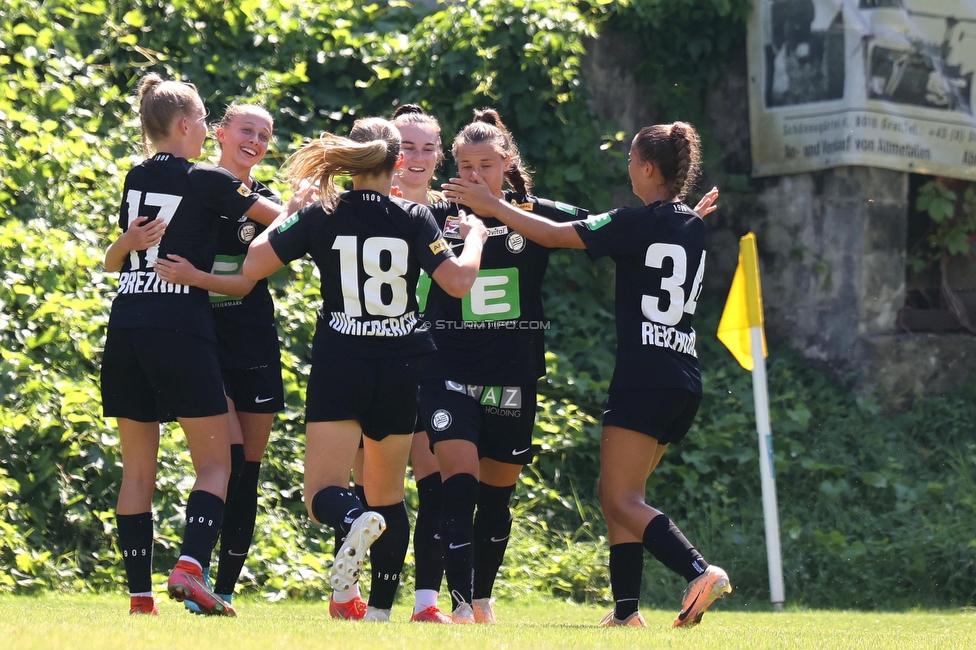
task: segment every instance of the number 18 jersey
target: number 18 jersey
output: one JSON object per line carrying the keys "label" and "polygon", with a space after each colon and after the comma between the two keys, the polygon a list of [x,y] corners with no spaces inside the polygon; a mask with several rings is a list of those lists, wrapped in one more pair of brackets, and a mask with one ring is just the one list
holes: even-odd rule
{"label": "number 18 jersey", "polygon": [[658,203],[638,208],[622,208],[573,223],[592,260],[609,255],[616,263],[616,289],[615,300],[617,343],[616,365],[609,393],[648,388],[673,388],[684,389],[700,395],[702,390],[692,322],[701,289],[705,264],[705,225],[696,213],[682,203]]}
{"label": "number 18 jersey", "polygon": [[431,275],[446,258],[454,256],[441,234],[429,210],[424,206],[373,191],[352,191],[341,194],[334,208],[325,211],[319,201],[302,209],[269,233],[269,242],[279,259],[286,263],[309,253],[320,272],[322,301],[313,342],[313,360],[336,358],[373,358],[415,356],[434,350],[430,335],[418,328],[419,321],[416,289],[421,268]]}

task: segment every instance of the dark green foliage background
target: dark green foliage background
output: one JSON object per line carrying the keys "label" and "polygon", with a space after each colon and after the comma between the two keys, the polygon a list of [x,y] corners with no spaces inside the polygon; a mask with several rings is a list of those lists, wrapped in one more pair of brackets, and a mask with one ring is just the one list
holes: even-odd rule
{"label": "dark green foliage background", "polygon": [[[257,176],[273,180],[278,163],[303,140],[325,129],[344,133],[358,116],[390,114],[398,102],[421,102],[442,121],[446,143],[475,107],[496,106],[513,130],[535,175],[538,194],[598,209],[608,208],[610,188],[627,182],[617,128],[598,121],[587,106],[581,72],[585,38],[622,31],[642,35],[645,61],[636,72],[654,91],[662,119],[703,120],[703,93],[743,47],[748,0],[557,1],[485,0],[432,9],[408,4],[277,0],[137,2],[8,0],[0,10],[0,151],[0,387],[4,391],[0,423],[0,590],[123,590],[112,511],[121,470],[114,424],[101,418],[98,391],[99,357],[115,279],[98,267],[102,249],[111,236],[125,171],[142,157],[132,89],[146,70],[193,81],[216,116],[231,99],[261,102],[276,116],[276,150]],[[845,386],[786,350],[773,348],[769,376],[788,601],[815,607],[889,608],[972,604],[976,593],[973,526],[976,496],[973,392],[921,401],[914,412],[889,417],[853,398]],[[515,532],[496,592],[501,596],[537,591],[575,600],[608,601],[606,539],[596,499],[600,414],[613,363],[612,268],[569,252],[553,256],[546,286],[550,350],[535,434],[543,452],[519,482]],[[723,296],[710,296],[699,305],[700,354],[706,391],[700,415],[686,442],[670,451],[648,484],[649,500],[671,516],[711,560],[729,569],[736,587],[730,606],[767,608],[768,590],[750,377],[713,338]],[[325,596],[332,533],[309,524],[301,501],[302,405],[318,289],[309,264],[298,264],[275,279],[286,370],[287,408],[276,425],[263,474],[258,530],[241,588],[272,599]],[[178,427],[164,434],[157,499],[157,571],[164,575],[174,562],[191,467]],[[674,607],[682,585],[651,559],[645,572],[645,603]],[[711,168],[710,175],[740,187],[742,181]]]}

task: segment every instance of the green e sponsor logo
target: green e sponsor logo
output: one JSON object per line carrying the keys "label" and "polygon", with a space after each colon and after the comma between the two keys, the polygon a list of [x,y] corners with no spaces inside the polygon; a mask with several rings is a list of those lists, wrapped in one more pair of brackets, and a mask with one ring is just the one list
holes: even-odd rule
{"label": "green e sponsor logo", "polygon": [[[239,273],[245,258],[245,255],[234,256],[216,255],[213,266],[211,271],[213,275],[235,275]],[[238,301],[244,298],[240,296],[227,296],[213,291],[209,291],[210,303],[217,303],[229,301]]]}
{"label": "green e sponsor logo", "polygon": [[492,269],[480,271],[469,293],[462,298],[462,317],[464,321],[476,322],[517,319],[520,315],[519,275],[517,267],[505,269]]}
{"label": "green e sponsor logo", "polygon": [[416,295],[418,306],[418,311],[423,312],[425,311],[431,284],[431,278],[426,272],[421,271],[417,282]]}

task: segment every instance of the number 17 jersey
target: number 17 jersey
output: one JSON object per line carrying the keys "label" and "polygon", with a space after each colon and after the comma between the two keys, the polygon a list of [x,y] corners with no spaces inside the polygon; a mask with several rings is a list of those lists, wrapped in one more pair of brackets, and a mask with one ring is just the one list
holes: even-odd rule
{"label": "number 17 jersey", "polygon": [[216,249],[218,220],[221,214],[236,218],[246,212],[260,197],[225,169],[205,164],[194,164],[168,153],[158,153],[127,172],[119,215],[119,225],[124,233],[139,216],[166,222],[166,230],[159,244],[143,251],[131,251],[123,262],[117,294],[112,305],[109,328],[136,328],[147,327],[177,330],[214,340],[214,325],[207,291],[196,287],[165,283],[154,271],[155,261],[172,253],[184,257],[197,268],[209,272],[213,265]]}

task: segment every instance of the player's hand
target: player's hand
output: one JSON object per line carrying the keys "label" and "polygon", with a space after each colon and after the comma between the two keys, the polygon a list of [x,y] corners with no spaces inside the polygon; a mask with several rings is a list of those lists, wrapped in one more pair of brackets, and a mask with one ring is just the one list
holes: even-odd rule
{"label": "player's hand", "polygon": [[717,187],[713,187],[710,191],[706,193],[698,203],[694,209],[700,218],[703,218],[707,215],[716,210],[718,206],[715,203],[719,195],[719,191]]}
{"label": "player's hand", "polygon": [[475,216],[467,214],[464,210],[460,210],[459,215],[460,219],[459,230],[462,239],[467,240],[469,234],[474,234],[481,239],[482,244],[486,243],[488,236],[487,229],[482,220]]}
{"label": "player's hand", "polygon": [[314,201],[319,189],[315,184],[305,179],[295,190],[285,207],[284,211],[289,215],[293,214],[310,203]]}
{"label": "player's hand", "polygon": [[165,222],[160,219],[149,221],[149,217],[139,216],[131,223],[126,231],[120,237],[127,249],[137,251],[146,250],[159,244],[163,235],[165,234],[166,226]]}
{"label": "player's hand", "polygon": [[154,269],[157,275],[166,282],[173,284],[196,286],[195,281],[202,272],[197,269],[193,264],[186,259],[178,255],[173,254],[169,254],[164,258],[158,258],[154,265]]}
{"label": "player's hand", "polygon": [[452,201],[469,207],[477,214],[491,215],[492,205],[499,200],[492,194],[485,180],[476,173],[472,173],[470,181],[458,178],[452,178],[449,182],[442,185],[446,198]]}

